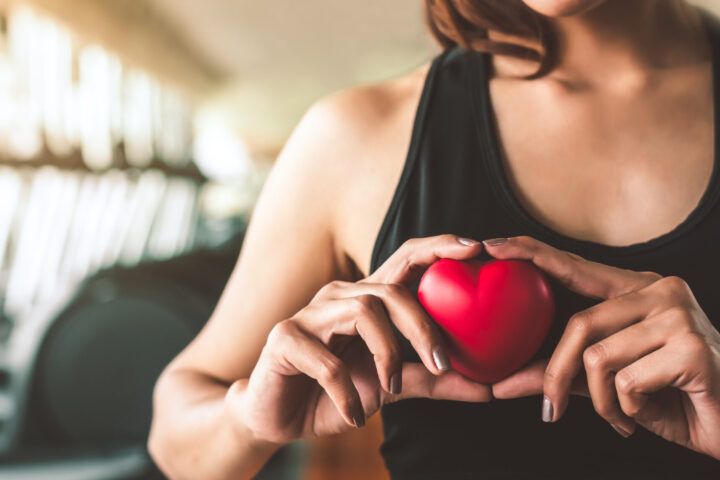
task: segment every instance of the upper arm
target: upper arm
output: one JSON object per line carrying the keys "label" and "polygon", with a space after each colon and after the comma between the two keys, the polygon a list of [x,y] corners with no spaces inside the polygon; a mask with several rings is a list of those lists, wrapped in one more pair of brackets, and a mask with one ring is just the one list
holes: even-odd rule
{"label": "upper arm", "polygon": [[239,259],[212,317],[200,333],[173,363],[173,367],[188,368],[227,383],[248,376],[255,364],[269,332],[276,323],[291,316],[307,304],[320,287],[336,278],[350,279],[341,246],[337,245],[334,230],[337,200],[343,191],[343,179],[352,178],[352,172],[346,170],[352,163],[344,153],[352,132],[344,131],[351,127],[344,120],[348,113],[348,99],[330,98],[313,106],[298,125],[279,157],[264,186],[250,220]]}

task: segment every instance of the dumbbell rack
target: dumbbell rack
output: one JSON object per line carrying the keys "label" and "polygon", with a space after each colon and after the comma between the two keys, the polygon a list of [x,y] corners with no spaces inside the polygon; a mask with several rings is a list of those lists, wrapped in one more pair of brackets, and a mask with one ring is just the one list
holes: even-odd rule
{"label": "dumbbell rack", "polygon": [[176,174],[156,168],[146,170],[116,169],[100,172],[78,169],[63,169],[48,165],[34,167],[0,165],[0,369],[0,455],[11,451],[21,431],[36,358],[45,335],[60,310],[72,300],[79,284],[93,273],[116,265],[132,266],[144,261],[172,258],[197,248],[220,243],[221,239],[207,230],[198,201],[204,180],[198,175]]}
{"label": "dumbbell rack", "polygon": [[158,170],[110,170],[103,173],[64,171],[54,167],[46,166],[38,169],[14,169],[0,166],[0,259],[0,295],[3,299],[2,312],[7,317],[14,318],[26,314],[55,291],[58,285],[80,280],[99,269],[117,264],[134,265],[144,259],[158,259],[169,258],[188,251],[197,242],[199,182],[185,177],[172,177]]}

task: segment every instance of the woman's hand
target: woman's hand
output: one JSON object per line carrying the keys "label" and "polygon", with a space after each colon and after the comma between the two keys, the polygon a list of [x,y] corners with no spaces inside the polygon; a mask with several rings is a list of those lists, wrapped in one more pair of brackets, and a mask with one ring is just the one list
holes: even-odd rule
{"label": "woman's hand", "polygon": [[[298,439],[338,433],[354,426],[361,427],[367,418],[385,404],[405,398],[418,397],[481,402],[491,400],[490,387],[473,382],[451,370],[439,330],[407,288],[437,258],[465,259],[479,255],[483,244],[449,235],[409,240],[373,274],[358,283],[335,281],[322,288],[308,305],[292,317],[277,324],[271,332],[249,379],[235,382],[228,392],[226,403],[255,438],[274,443],[285,443]],[[417,352],[423,364],[403,363],[401,346],[390,324],[395,325]]]}
{"label": "woman's hand", "polygon": [[710,322],[685,281],[675,276],[663,277],[655,273],[625,270],[586,260],[574,254],[558,250],[530,237],[515,237],[494,246],[489,241],[485,249],[496,258],[519,258],[529,260],[574,292],[603,301],[572,316],[560,341],[550,359],[527,367],[493,386],[493,394],[500,399],[544,393],[542,415],[544,421],[557,421],[565,412],[570,394],[585,391],[591,398],[596,411],[625,437],[631,435],[637,424],[668,440],[720,459],[720,334]]}

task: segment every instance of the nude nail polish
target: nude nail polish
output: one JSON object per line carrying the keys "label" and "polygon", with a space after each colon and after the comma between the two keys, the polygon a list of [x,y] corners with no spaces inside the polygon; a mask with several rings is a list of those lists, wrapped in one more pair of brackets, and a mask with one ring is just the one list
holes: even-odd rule
{"label": "nude nail polish", "polygon": [[549,397],[544,396],[542,406],[542,411],[541,413],[543,422],[551,422],[553,418],[554,414],[554,409],[551,401]]}
{"label": "nude nail polish", "polygon": [[396,373],[391,376],[390,381],[390,393],[396,395],[401,393],[402,385],[402,383],[401,378],[399,373]]}
{"label": "nude nail polish", "polygon": [[481,242],[468,238],[458,238],[458,242],[466,246],[474,246]]}
{"label": "nude nail polish", "polygon": [[631,433],[626,431],[617,425],[613,424],[610,424],[619,434],[625,438],[628,438],[631,434]]}
{"label": "nude nail polish", "polygon": [[356,428],[362,428],[365,424],[365,419],[364,415],[358,415],[353,418],[353,422]]}
{"label": "nude nail polish", "polygon": [[434,349],[432,354],[434,362],[437,368],[442,371],[447,371],[450,367],[450,363],[448,358],[446,354],[442,349],[438,347],[438,348]]}
{"label": "nude nail polish", "polygon": [[485,240],[482,242],[488,246],[497,246],[505,243],[509,240],[506,238],[495,238],[491,239]]}

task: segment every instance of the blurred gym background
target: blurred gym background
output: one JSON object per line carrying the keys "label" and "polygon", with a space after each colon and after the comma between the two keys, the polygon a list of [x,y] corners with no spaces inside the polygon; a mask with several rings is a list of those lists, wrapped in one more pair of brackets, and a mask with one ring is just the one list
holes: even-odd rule
{"label": "blurred gym background", "polygon": [[[311,103],[333,90],[403,74],[431,58],[437,51],[424,29],[420,0],[302,0],[251,1],[247,0],[0,0],[0,479],[162,479],[145,452],[153,382],[166,363],[194,336],[210,315],[239,253],[247,219],[264,179],[293,126]],[[377,415],[363,430],[311,443],[298,443],[280,451],[258,478],[285,479],[365,479],[386,478],[378,452],[381,436]],[[720,0],[705,0],[705,6],[720,10]]]}

